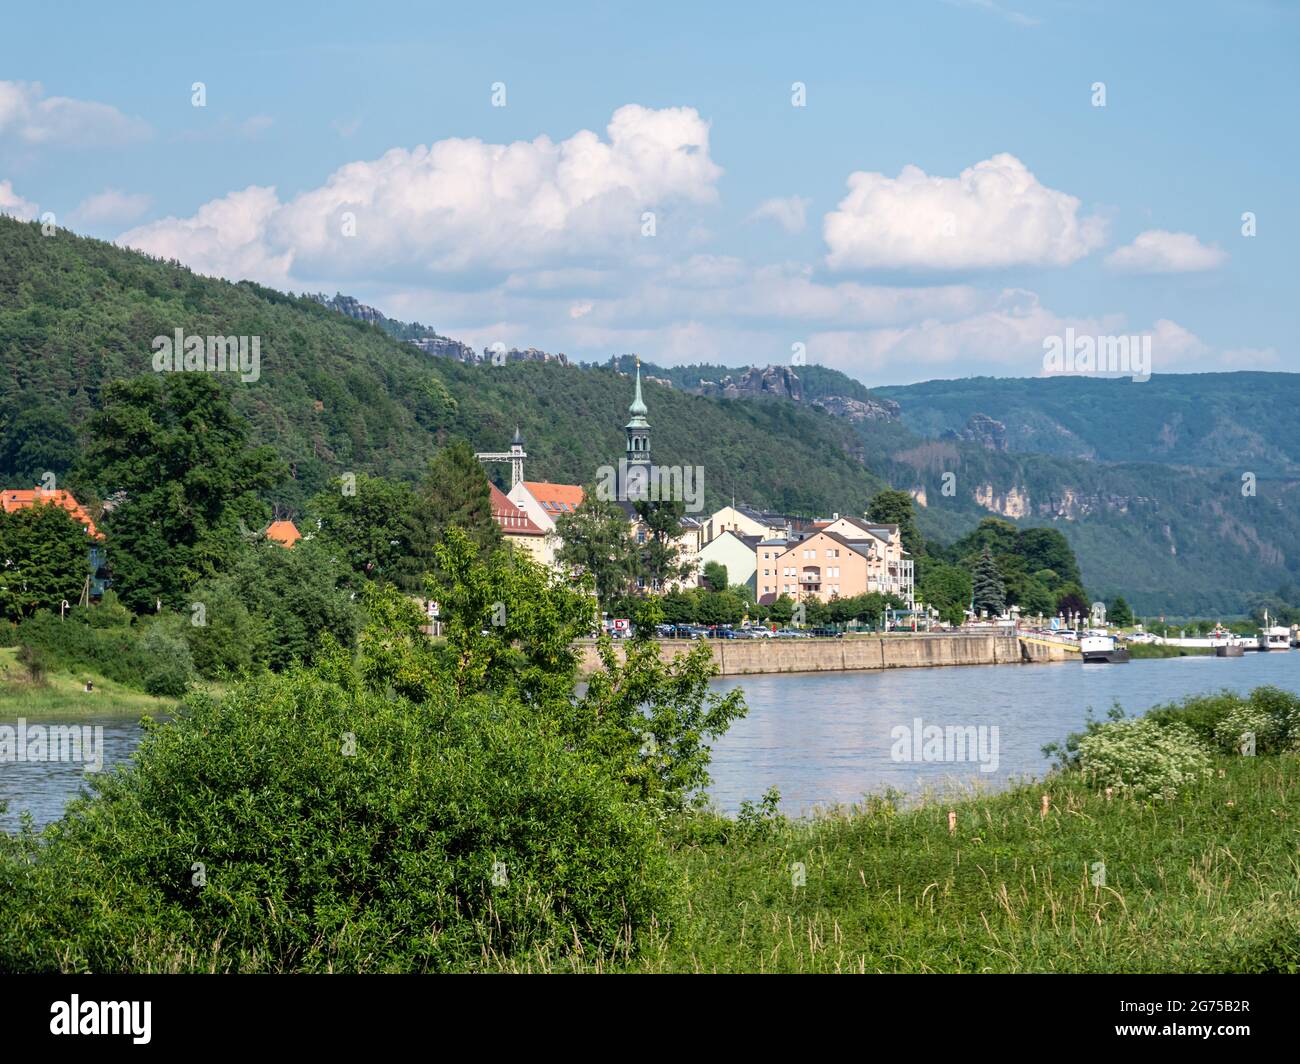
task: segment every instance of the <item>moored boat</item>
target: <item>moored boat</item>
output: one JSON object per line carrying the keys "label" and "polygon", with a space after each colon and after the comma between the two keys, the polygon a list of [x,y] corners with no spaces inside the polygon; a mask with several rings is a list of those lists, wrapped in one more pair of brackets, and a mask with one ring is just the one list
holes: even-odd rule
{"label": "moored boat", "polygon": [[1113,636],[1101,634],[1090,634],[1084,636],[1080,641],[1081,656],[1084,663],[1126,663],[1131,659],[1127,647],[1120,645]]}
{"label": "moored boat", "polygon": [[1215,657],[1228,658],[1244,657],[1244,645],[1234,642],[1219,645],[1215,647]]}

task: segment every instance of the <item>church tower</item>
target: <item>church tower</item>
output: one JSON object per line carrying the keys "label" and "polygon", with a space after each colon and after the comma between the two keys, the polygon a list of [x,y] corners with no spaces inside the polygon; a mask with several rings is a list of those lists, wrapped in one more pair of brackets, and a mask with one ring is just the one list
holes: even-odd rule
{"label": "church tower", "polygon": [[651,476],[650,435],[650,426],[646,416],[648,411],[642,397],[639,356],[636,361],[635,397],[629,408],[630,419],[626,425],[626,450],[623,479],[619,497],[630,502],[646,498]]}

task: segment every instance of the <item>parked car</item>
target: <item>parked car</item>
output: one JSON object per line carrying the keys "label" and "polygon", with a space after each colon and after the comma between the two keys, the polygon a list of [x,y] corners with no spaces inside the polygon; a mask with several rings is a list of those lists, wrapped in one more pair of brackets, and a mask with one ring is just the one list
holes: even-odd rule
{"label": "parked car", "polygon": [[795,629],[781,629],[775,634],[779,638],[794,638],[803,639],[810,638],[809,632]]}
{"label": "parked car", "polygon": [[843,637],[843,633],[832,628],[826,627],[816,627],[809,630],[809,634],[814,637],[835,638]]}
{"label": "parked car", "polygon": [[711,633],[712,637],[718,639],[734,639],[738,637],[737,633],[734,629],[727,627],[720,627],[715,629]]}

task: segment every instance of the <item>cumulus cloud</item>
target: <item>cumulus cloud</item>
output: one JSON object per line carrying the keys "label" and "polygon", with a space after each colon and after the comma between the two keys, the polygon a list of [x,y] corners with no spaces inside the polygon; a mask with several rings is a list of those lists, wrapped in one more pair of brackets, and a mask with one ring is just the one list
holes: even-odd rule
{"label": "cumulus cloud", "polygon": [[[191,219],[172,218],[122,234],[120,242],[154,254],[173,255],[205,272],[277,282],[286,274],[305,279],[346,275],[352,278],[433,277],[483,270],[515,271],[636,253],[642,238],[643,213],[714,200],[721,170],[709,157],[709,125],[691,108],[650,109],[629,104],[614,112],[604,138],[586,129],[558,143],[546,137],[504,145],[457,137],[412,149],[392,149],[378,159],[347,164],[330,175],[324,184],[281,204],[271,189],[247,189],[206,204]],[[251,268],[272,270],[267,275],[241,273]]]}
{"label": "cumulus cloud", "polygon": [[57,96],[46,96],[40,83],[32,82],[0,81],[0,136],[11,136],[30,145],[58,144],[76,146],[94,146],[127,143],[147,138],[152,130],[141,119],[129,117],[108,104]]}
{"label": "cumulus cloud", "polygon": [[765,201],[749,215],[748,221],[772,220],[782,227],[788,234],[802,232],[806,224],[806,210],[811,201],[805,197],[792,196],[784,198],[773,198]]}
{"label": "cumulus cloud", "polygon": [[848,178],[849,192],[835,211],[825,216],[823,230],[828,247],[827,264],[834,269],[960,270],[1023,266],[1066,266],[1078,260],[1105,242],[1105,223],[1098,216],[1081,217],[1079,198],[1043,186],[1020,160],[1004,152],[964,170],[955,178],[931,176],[912,164],[904,167],[896,179],[878,173],[856,172]]}
{"label": "cumulus cloud", "polygon": [[267,229],[280,206],[274,187],[251,186],[204,205],[194,216],[184,219],[169,217],[132,229],[118,238],[118,243],[164,259],[175,259],[202,273],[224,276],[235,280],[248,278],[283,287],[289,287],[292,254],[288,251],[273,251],[266,242]]}
{"label": "cumulus cloud", "polygon": [[1204,245],[1192,234],[1171,232],[1163,230],[1148,230],[1138,235],[1131,244],[1117,249],[1105,258],[1107,265],[1116,270],[1140,273],[1177,273],[1203,271],[1215,268],[1227,260],[1227,253],[1217,247]]}
{"label": "cumulus cloud", "polygon": [[35,219],[38,213],[38,207],[36,203],[24,199],[15,192],[10,181],[0,181],[0,213],[24,221],[29,221]]}
{"label": "cumulus cloud", "polygon": [[144,193],[133,194],[109,188],[82,201],[74,211],[72,217],[74,221],[87,224],[128,223],[134,221],[146,212],[151,204],[151,197]]}

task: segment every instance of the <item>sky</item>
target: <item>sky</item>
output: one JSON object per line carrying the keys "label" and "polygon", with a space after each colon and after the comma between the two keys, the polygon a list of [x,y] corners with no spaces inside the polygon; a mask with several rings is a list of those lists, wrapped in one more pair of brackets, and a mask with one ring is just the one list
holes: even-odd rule
{"label": "sky", "polygon": [[538,347],[590,362],[629,352],[663,364],[827,364],[871,386],[977,375],[1028,377],[1063,368],[1045,360],[1055,337],[1149,337],[1150,371],[1291,370],[1295,359],[1300,3],[1251,0],[1230,3],[913,0],[890,3],[427,4],[114,4],[11,4],[0,40],[0,210],[183,261],[200,272],[300,292],[343,293],[476,346]]}

